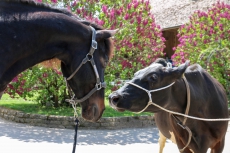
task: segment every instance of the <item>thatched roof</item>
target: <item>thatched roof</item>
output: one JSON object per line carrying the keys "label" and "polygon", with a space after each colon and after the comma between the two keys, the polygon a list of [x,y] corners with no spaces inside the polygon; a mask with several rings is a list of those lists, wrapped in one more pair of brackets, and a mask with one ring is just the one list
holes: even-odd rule
{"label": "thatched roof", "polygon": [[[199,10],[206,11],[211,7],[213,6],[211,5],[215,3],[219,0],[150,0],[150,3],[152,7],[152,13],[153,13],[156,20],[156,23],[161,26],[162,30],[163,29],[180,25],[184,24],[189,21],[189,18],[194,12],[195,11]],[[220,0],[221,2],[230,3],[230,0]]]}

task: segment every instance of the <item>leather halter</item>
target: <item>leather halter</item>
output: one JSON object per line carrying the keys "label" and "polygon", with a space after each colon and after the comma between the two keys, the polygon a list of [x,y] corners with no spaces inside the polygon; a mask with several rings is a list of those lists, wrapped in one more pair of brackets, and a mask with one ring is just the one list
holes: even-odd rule
{"label": "leather halter", "polygon": [[[80,103],[84,101],[90,97],[93,93],[101,89],[101,88],[105,88],[106,86],[105,82],[101,82],[99,74],[94,60],[93,55],[96,49],[97,49],[96,34],[96,30],[92,27],[90,25],[90,27],[92,30],[92,40],[91,47],[89,52],[84,59],[83,59],[81,63],[71,75],[67,78],[65,76],[66,85],[68,90],[71,97],[71,99],[66,99],[67,102],[74,103]],[[72,79],[73,77],[85,63],[90,62],[94,70],[94,71],[96,78],[96,82],[95,86],[88,94],[81,98],[80,99],[76,98],[75,99],[75,95],[71,89],[68,83],[68,80]]]}

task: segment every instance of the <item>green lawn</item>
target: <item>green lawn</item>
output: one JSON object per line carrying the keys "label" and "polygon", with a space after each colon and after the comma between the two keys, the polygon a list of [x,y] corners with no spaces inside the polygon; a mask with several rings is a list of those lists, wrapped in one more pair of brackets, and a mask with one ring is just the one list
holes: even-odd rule
{"label": "green lawn", "polygon": [[[13,99],[8,96],[10,95],[4,94],[1,100],[0,101],[0,106],[2,106],[16,110],[22,111],[26,113],[38,114],[49,115],[68,116],[73,116],[73,108],[66,107],[56,108],[48,108],[40,106],[35,102],[31,100],[25,100],[20,98],[18,99]],[[127,111],[123,112],[118,112],[113,109],[109,106],[108,100],[107,98],[105,102],[106,108],[106,109],[103,114],[103,117],[109,117],[128,116],[133,116],[148,115],[152,115],[152,113],[145,113],[137,114],[130,112]],[[80,115],[80,108],[78,108],[78,111]]]}

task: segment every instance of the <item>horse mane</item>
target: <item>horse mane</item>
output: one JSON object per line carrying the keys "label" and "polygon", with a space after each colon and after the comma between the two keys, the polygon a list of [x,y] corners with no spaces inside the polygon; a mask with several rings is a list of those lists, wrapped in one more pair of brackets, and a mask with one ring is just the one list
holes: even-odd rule
{"label": "horse mane", "polygon": [[[38,3],[33,0],[0,0],[2,1],[9,2],[13,2],[20,3],[32,6],[40,7],[41,8],[48,9],[55,12],[62,13],[66,15],[74,18],[80,22],[88,26],[92,26],[93,27],[97,30],[103,30],[104,28],[92,22],[88,21],[85,20],[74,14],[68,10],[63,8],[56,8],[53,6],[46,4],[42,3]],[[58,65],[60,65],[60,60],[56,58],[50,60],[48,60],[41,63],[41,65],[45,67],[58,68]],[[113,55],[113,42],[111,38],[103,40],[105,41],[106,48],[108,51],[109,59],[111,59]]]}
{"label": "horse mane", "polygon": [[[40,7],[41,8],[48,9],[53,11],[58,12],[65,14],[69,16],[77,16],[73,14],[68,10],[63,8],[58,8],[54,6],[56,5],[51,5],[53,6],[49,5],[51,4],[39,3],[33,0],[0,0],[2,1],[9,2],[13,2],[20,3],[32,6]],[[79,19],[81,18],[79,17],[78,17]]]}

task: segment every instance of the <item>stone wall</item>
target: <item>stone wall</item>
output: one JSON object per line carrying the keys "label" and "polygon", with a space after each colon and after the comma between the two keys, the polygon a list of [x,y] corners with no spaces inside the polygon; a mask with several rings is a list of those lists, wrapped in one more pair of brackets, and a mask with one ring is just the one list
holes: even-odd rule
{"label": "stone wall", "polygon": [[[59,116],[47,115],[41,115],[25,113],[18,111],[2,107],[0,107],[0,117],[4,118],[4,119],[20,123],[23,123],[35,126],[49,127],[52,128],[62,128],[73,129],[74,127],[74,118],[72,117]],[[113,129],[130,128],[134,128],[151,127],[155,126],[154,116],[137,116],[133,117],[109,117],[101,118],[97,123],[93,123],[83,120],[85,119],[79,118],[80,122],[80,129]],[[230,114],[230,108],[229,110],[229,116]]]}
{"label": "stone wall", "polygon": [[[2,107],[0,107],[0,117],[4,118],[4,119],[20,123],[24,123],[35,126],[49,127],[52,128],[64,128],[73,129],[74,127],[74,118],[72,117],[59,116],[49,115],[41,115],[25,113]],[[141,116],[137,117],[110,117],[102,118],[96,123],[89,122],[81,118],[79,118],[80,122],[80,129],[118,129],[125,128],[138,127],[136,128],[155,126],[154,117],[152,116]]]}

